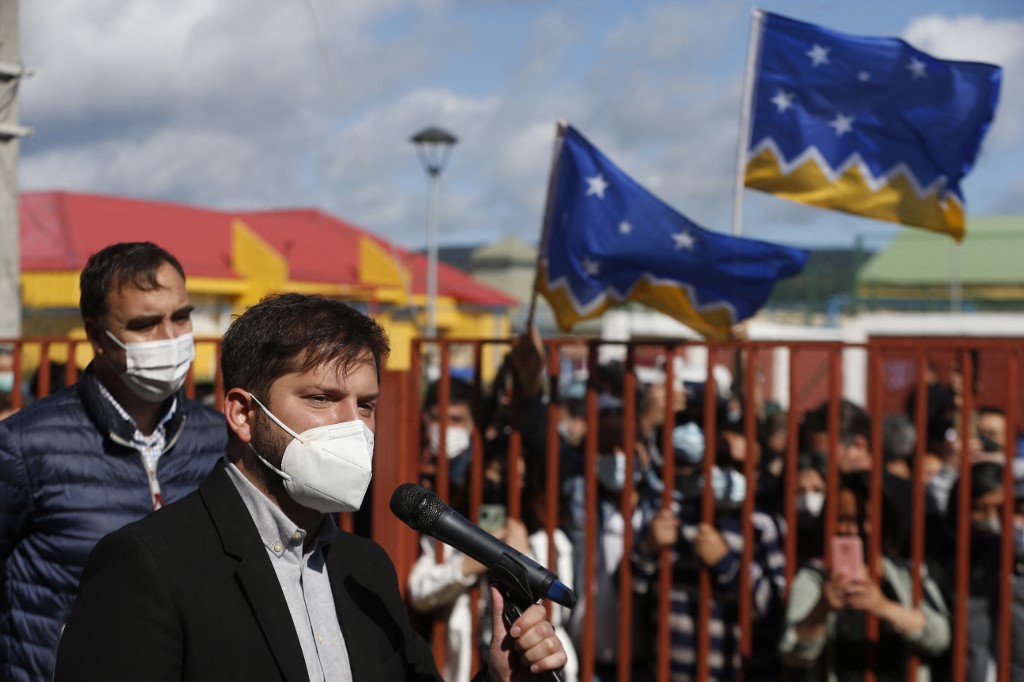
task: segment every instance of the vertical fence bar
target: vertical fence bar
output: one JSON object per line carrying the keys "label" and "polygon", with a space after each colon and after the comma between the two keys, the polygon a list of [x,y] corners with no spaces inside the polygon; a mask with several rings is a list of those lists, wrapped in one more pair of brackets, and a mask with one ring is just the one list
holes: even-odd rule
{"label": "vertical fence bar", "polygon": [[[559,382],[561,381],[561,366],[558,346],[549,346],[547,348],[547,360],[549,384],[548,417],[547,449],[548,455],[545,459],[544,494],[544,530],[548,538],[548,567],[555,569],[558,565],[558,550],[555,544],[555,529],[558,525],[558,484],[561,479],[561,447],[558,435],[558,408],[560,400]],[[548,616],[550,618],[554,605],[548,600]]]}
{"label": "vertical fence bar", "polygon": [[[547,406],[546,463],[543,522],[547,540],[548,567],[556,572],[559,565],[559,557],[555,543],[554,536],[559,517],[560,443],[558,431],[560,397],[560,348],[550,344],[547,348],[547,372],[549,379],[549,401]],[[551,601],[546,601],[548,615],[551,619],[554,606]],[[573,576],[574,581],[578,576]]]}
{"label": "vertical fence bar", "polygon": [[[449,467],[447,455],[446,431],[448,424],[448,415],[450,404],[450,348],[447,342],[434,339],[432,348],[440,354],[440,374],[438,380],[437,402],[438,418],[438,439],[437,454],[434,458],[435,482],[436,492],[440,498],[446,502],[450,502]],[[447,654],[446,647],[447,624],[442,618],[434,617],[431,624],[432,635],[431,639],[433,651],[439,669],[443,670],[446,663]],[[443,564],[446,554],[446,546],[439,539],[435,544],[435,559],[438,564]]]}
{"label": "vertical fence bar", "polygon": [[632,650],[632,625],[633,599],[632,586],[633,580],[631,558],[634,537],[633,526],[633,501],[636,491],[634,476],[636,447],[636,396],[635,349],[631,344],[627,349],[625,372],[623,378],[623,448],[626,460],[625,475],[625,486],[621,492],[620,509],[624,521],[623,532],[623,556],[619,571],[619,599],[618,678],[619,682],[628,682],[631,678]]}
{"label": "vertical fence bar", "polygon": [[743,373],[743,408],[745,447],[745,454],[743,472],[747,488],[747,492],[742,505],[741,529],[743,540],[739,580],[738,615],[740,630],[740,653],[745,669],[752,655],[752,628],[753,624],[752,601],[752,593],[750,587],[750,569],[754,555],[754,547],[753,518],[757,486],[755,469],[756,425],[756,405],[755,396],[758,359],[755,346],[745,342],[736,352],[745,366]]}
{"label": "vertical fence bar", "polygon": [[787,594],[796,572],[797,536],[797,520],[796,505],[799,439],[797,402],[797,370],[799,350],[790,344],[787,348],[789,358],[788,377],[787,443],[784,482],[784,513],[787,532],[784,539],[785,565],[784,572]]}
{"label": "vertical fence bar", "polygon": [[960,449],[960,473],[958,495],[958,512],[956,520],[956,534],[955,603],[953,649],[953,674],[955,682],[961,682],[965,679],[967,658],[967,599],[969,595],[970,530],[971,489],[972,473],[968,449],[972,403],[973,366],[969,352],[961,349],[959,357],[962,374],[962,386],[961,421],[959,425]]}
{"label": "vertical fence bar", "polygon": [[[508,507],[508,517],[522,520],[521,491],[521,483],[519,473],[520,463],[523,457],[522,448],[522,404],[523,394],[514,370],[510,365],[512,385],[509,409],[509,418],[511,430],[509,436],[506,466],[507,475]],[[518,342],[528,342],[521,339]]]}
{"label": "vertical fence bar", "polygon": [[[914,430],[918,436],[918,442],[914,450],[914,463],[911,469],[910,526],[910,564],[912,571],[910,578],[910,602],[914,608],[919,608],[925,593],[924,579],[921,567],[925,565],[925,488],[924,463],[928,442],[928,385],[926,381],[927,362],[924,349],[918,348],[918,396],[915,400]],[[911,650],[907,659],[906,678],[908,682],[918,679],[918,670],[921,666],[921,658]]]}
{"label": "vertical fence bar", "polygon": [[[1006,362],[1007,389],[1006,426],[1006,442],[1004,446],[1004,506],[1002,514],[1003,529],[1012,529],[1015,509],[1015,485],[1013,463],[1016,453],[1017,416],[1019,395],[1019,370],[1017,349],[1008,347]],[[1010,659],[1012,647],[1012,610],[1014,546],[1013,533],[1003,532],[999,579],[999,610],[998,619],[997,680],[1010,680]]]}
{"label": "vertical fence bar", "polygon": [[[913,504],[914,508],[913,527],[918,527],[919,518],[923,519],[925,512],[925,456],[928,445],[928,359],[923,348],[918,347],[918,384],[914,389],[916,393],[913,418],[914,428],[918,434],[918,445],[914,454],[913,479]],[[925,556],[925,533],[915,532],[910,537],[910,563],[918,567],[924,564]],[[924,587],[920,570],[915,570],[911,579],[913,603],[920,604],[924,594]],[[908,679],[912,671],[907,671]],[[911,663],[910,669],[917,664]]]}
{"label": "vertical fence bar", "polygon": [[79,341],[75,339],[68,339],[68,359],[65,368],[65,386],[70,386],[77,382],[78,374],[78,369],[75,362],[77,345]]}
{"label": "vertical fence bar", "polygon": [[[711,482],[713,469],[717,456],[717,390],[713,375],[712,347],[706,344],[708,358],[704,386],[704,414],[705,452],[702,464],[702,481]],[[702,564],[699,568],[698,601],[697,610],[699,623],[706,623],[710,622],[712,589],[710,568]],[[710,675],[709,653],[710,649],[710,632],[708,627],[697,627],[697,643],[696,680],[707,680]],[[705,483],[701,495],[701,522],[711,525],[715,524],[714,496],[710,485]]]}
{"label": "vertical fence bar", "polygon": [[50,352],[50,340],[42,340],[40,343],[40,364],[37,371],[36,392],[36,399],[48,396],[50,392],[51,371],[49,358]]}
{"label": "vertical fence bar", "polygon": [[[667,682],[670,675],[670,650],[671,646],[670,627],[671,588],[672,576],[672,546],[661,548],[659,559],[657,628],[657,677],[660,682]],[[673,396],[675,379],[674,374],[677,348],[674,344],[665,347],[665,412],[661,445],[663,465],[662,477],[664,482],[661,504],[661,509],[670,511],[675,477],[675,467],[674,448],[672,442],[672,430],[674,425]]]}
{"label": "vertical fence bar", "polygon": [[[479,406],[483,404],[482,365],[482,343],[475,340],[472,344],[472,364],[474,369],[472,387],[472,410],[474,426],[471,432],[471,455],[469,475],[469,490],[467,516],[479,525],[479,508],[482,503],[484,478],[484,452],[482,430],[486,425],[482,423]],[[482,593],[478,581],[469,588],[471,647],[471,670],[480,668],[480,648],[474,644],[480,641],[480,609],[475,606],[480,603]]]}
{"label": "vertical fence bar", "polygon": [[[869,535],[866,556],[868,566],[867,577],[876,584],[881,584],[882,522],[883,524],[882,501],[883,471],[885,464],[883,449],[882,426],[884,414],[882,402],[884,380],[882,371],[884,366],[881,347],[875,343],[868,343],[868,380],[869,410],[871,427],[870,438],[870,451],[871,455],[869,517],[871,531]],[[866,635],[868,642],[864,676],[865,682],[876,682],[877,651],[879,636],[879,624],[877,618],[867,613],[866,624]]]}
{"label": "vertical fence bar", "polygon": [[836,457],[838,451],[839,439],[840,402],[842,398],[841,369],[841,346],[829,346],[829,390],[827,424],[828,436],[828,451],[826,459],[826,493],[824,533],[826,541],[823,548],[825,565],[831,569],[831,539],[836,533],[838,507],[839,475]]}
{"label": "vertical fence bar", "polygon": [[24,340],[14,340],[13,345],[12,356],[14,377],[11,395],[12,401],[12,409],[16,411],[23,407],[23,393],[22,389],[23,379],[23,374],[22,361]]}
{"label": "vertical fence bar", "polygon": [[597,345],[593,342],[589,342],[587,356],[588,376],[585,403],[587,419],[587,430],[584,449],[585,511],[585,539],[583,588],[584,592],[584,606],[582,644],[584,655],[581,664],[581,680],[592,680],[594,673],[595,614],[597,545],[597,506],[598,502],[597,477],[597,424],[598,418],[597,387],[598,362]]}

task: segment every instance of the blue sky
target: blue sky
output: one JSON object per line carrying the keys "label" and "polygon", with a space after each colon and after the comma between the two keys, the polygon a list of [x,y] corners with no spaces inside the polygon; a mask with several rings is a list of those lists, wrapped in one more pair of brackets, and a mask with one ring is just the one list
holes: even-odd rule
{"label": "blue sky", "polygon": [[[628,173],[693,220],[712,230],[730,230],[741,89],[753,6],[854,34],[899,36],[938,57],[998,63],[1004,67],[1002,101],[978,163],[963,185],[970,214],[1024,214],[1024,4],[1018,0],[822,0],[635,2],[517,0],[218,0],[135,0],[49,0],[22,3],[21,55],[35,75],[22,86],[21,121],[37,132],[22,144],[21,189],[65,189],[158,199],[219,208],[317,207],[416,250],[425,244],[427,182],[408,138],[426,125],[441,125],[459,137],[441,188],[441,242],[448,245],[477,244],[510,235],[537,241],[557,117],[565,117]],[[801,247],[850,247],[859,235],[869,247],[880,246],[902,227],[807,207],[747,190],[743,195],[743,233]]]}

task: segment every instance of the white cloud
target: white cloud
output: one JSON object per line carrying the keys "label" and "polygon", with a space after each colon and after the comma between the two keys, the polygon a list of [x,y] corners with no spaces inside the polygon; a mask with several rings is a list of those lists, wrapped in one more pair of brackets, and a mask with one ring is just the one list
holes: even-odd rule
{"label": "white cloud", "polygon": [[[426,0],[217,0],[136,0],[50,0],[22,4],[22,53],[36,75],[22,87],[22,121],[37,133],[22,144],[22,188],[69,188],[221,207],[315,206],[416,249],[424,243],[427,182],[408,137],[427,125],[441,125],[460,137],[441,185],[442,243],[479,242],[509,233],[534,242],[539,232],[557,117],[567,118],[624,169],[672,205],[707,227],[727,231],[731,215],[741,83],[749,22],[745,7],[709,0],[615,5],[607,18],[589,2]],[[938,56],[998,61],[1005,69],[1003,101],[982,163],[1012,176],[984,205],[1023,212],[1019,158],[1024,136],[1024,47],[1021,21],[928,16],[911,23],[903,35],[915,45]],[[836,215],[775,200],[751,201],[745,224],[804,237]]]}

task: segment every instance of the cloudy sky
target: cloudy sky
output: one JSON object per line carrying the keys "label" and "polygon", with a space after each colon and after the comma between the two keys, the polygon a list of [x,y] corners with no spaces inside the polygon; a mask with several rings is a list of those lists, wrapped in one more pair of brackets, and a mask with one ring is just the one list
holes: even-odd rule
{"label": "cloudy sky", "polygon": [[[441,181],[441,244],[474,244],[508,235],[537,241],[557,119],[563,116],[630,174],[678,210],[711,230],[730,231],[742,83],[753,6],[854,34],[899,36],[936,57],[989,62],[1004,66],[1002,101],[976,167],[963,184],[969,214],[1024,214],[1024,2],[1013,0],[690,0],[671,2],[596,0],[143,0],[21,0],[21,53],[34,75],[21,87],[21,122],[36,131],[22,146],[21,189],[59,189],[112,194],[230,209],[309,207],[322,209],[415,250],[425,243],[427,180],[408,138],[426,126],[439,125],[460,138]],[[869,247],[881,245],[900,228],[812,208],[746,190],[743,197],[743,234],[795,245],[850,247],[860,235]]]}

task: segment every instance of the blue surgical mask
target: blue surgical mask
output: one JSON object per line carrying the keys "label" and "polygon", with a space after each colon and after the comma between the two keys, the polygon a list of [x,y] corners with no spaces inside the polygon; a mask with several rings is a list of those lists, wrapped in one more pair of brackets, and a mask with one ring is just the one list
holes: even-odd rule
{"label": "blue surgical mask", "polygon": [[677,461],[688,464],[696,464],[703,461],[705,448],[705,440],[703,432],[694,421],[673,428],[672,437],[672,443]]}
{"label": "blue surgical mask", "polygon": [[0,372],[0,393],[9,393],[13,391],[14,385],[14,375],[13,371],[8,371],[4,372]]}

